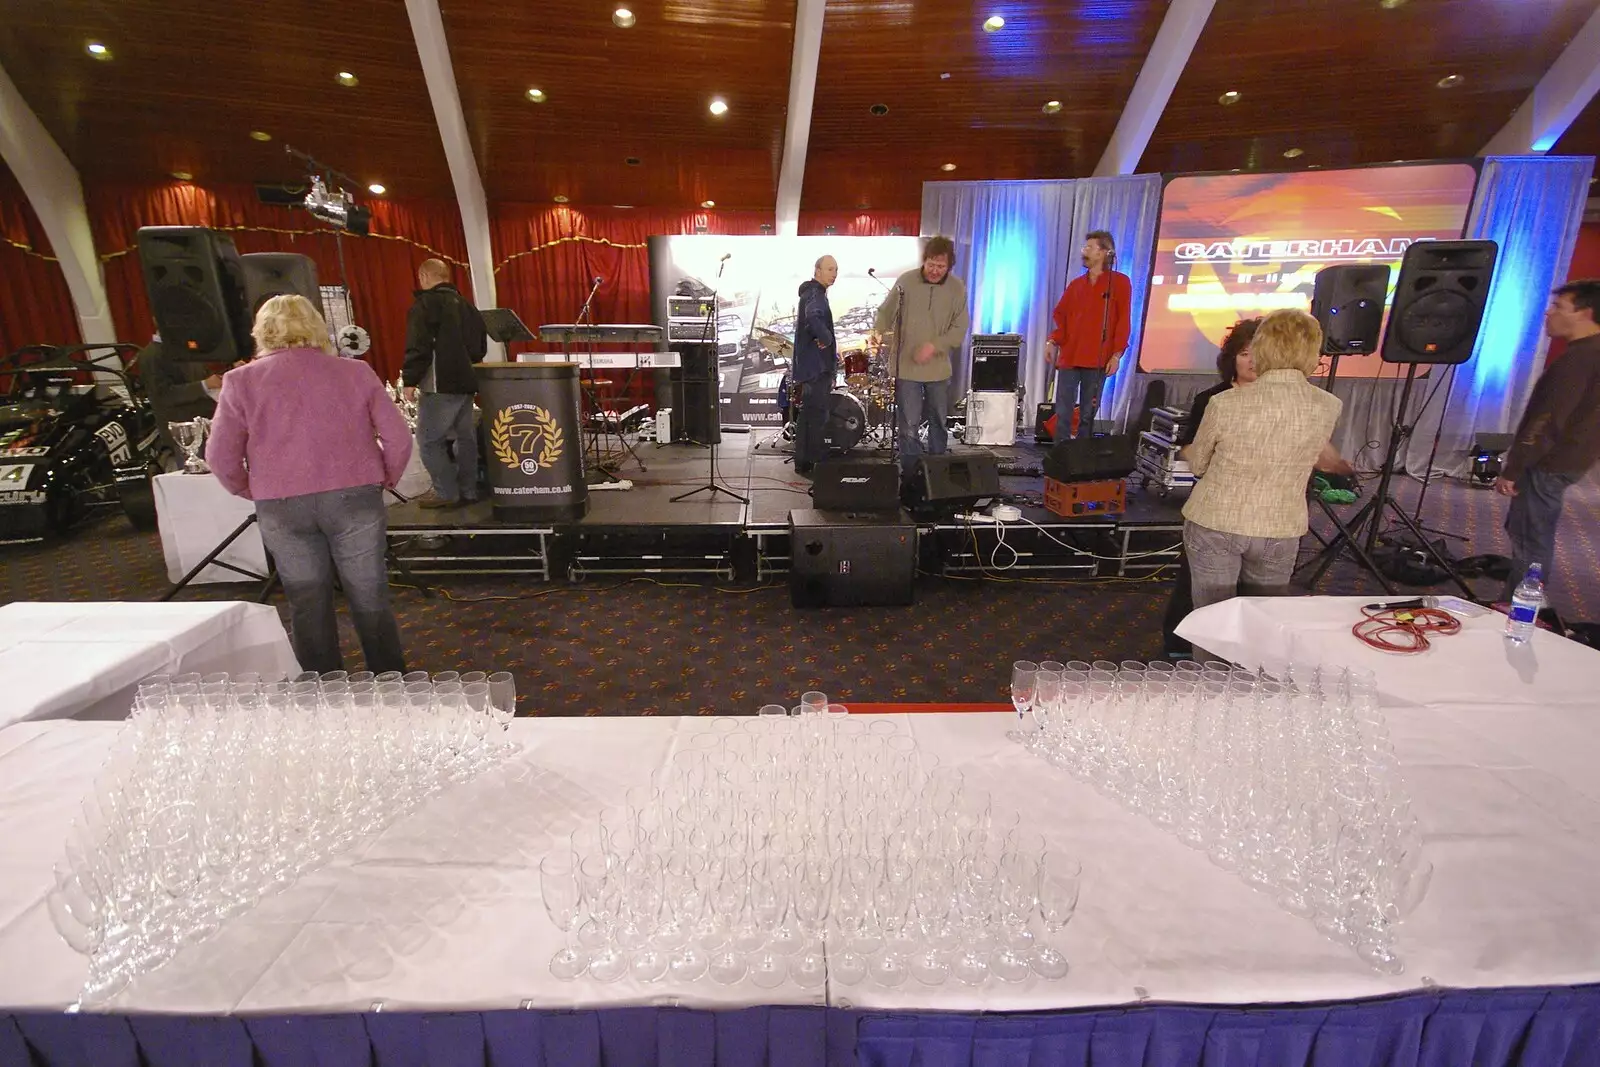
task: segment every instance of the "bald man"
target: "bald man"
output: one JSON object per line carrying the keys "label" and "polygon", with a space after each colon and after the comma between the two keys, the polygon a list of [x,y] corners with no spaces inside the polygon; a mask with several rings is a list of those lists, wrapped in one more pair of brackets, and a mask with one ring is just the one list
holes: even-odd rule
{"label": "bald man", "polygon": [[423,508],[447,508],[460,506],[478,500],[478,452],[474,414],[476,382],[473,364],[483,359],[487,350],[487,332],[479,311],[450,283],[450,267],[439,259],[427,259],[418,268],[418,288],[408,315],[405,356],[402,371],[405,399],[418,400],[417,437],[422,460],[433,483],[429,492],[416,499]]}
{"label": "bald man", "polygon": [[823,437],[828,411],[828,402],[836,378],[838,355],[832,315],[826,290],[837,280],[838,266],[833,257],[825,255],[816,261],[813,277],[800,285],[792,368],[794,380],[801,384],[800,409],[797,425],[795,467],[798,473],[809,476],[817,462],[827,457],[827,447]]}

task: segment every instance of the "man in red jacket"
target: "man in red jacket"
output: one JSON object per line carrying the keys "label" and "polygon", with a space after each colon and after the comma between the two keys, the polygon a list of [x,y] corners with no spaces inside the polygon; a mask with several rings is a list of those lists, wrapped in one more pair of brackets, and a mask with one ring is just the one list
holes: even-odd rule
{"label": "man in red jacket", "polygon": [[[1091,436],[1106,376],[1114,374],[1130,335],[1131,282],[1127,275],[1111,270],[1116,253],[1111,233],[1098,229],[1087,234],[1080,256],[1087,272],[1071,280],[1053,312],[1055,327],[1045,348],[1056,369],[1055,409],[1056,417],[1055,441],[1072,436]],[[1071,432],[1073,406],[1078,406],[1080,417],[1076,435]]]}

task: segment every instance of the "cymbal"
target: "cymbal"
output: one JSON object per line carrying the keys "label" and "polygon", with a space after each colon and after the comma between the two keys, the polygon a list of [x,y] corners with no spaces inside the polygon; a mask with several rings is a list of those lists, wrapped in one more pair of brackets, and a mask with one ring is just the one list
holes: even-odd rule
{"label": "cymbal", "polygon": [[755,327],[753,333],[755,340],[765,348],[776,355],[792,355],[794,346],[792,340],[776,332],[764,327]]}

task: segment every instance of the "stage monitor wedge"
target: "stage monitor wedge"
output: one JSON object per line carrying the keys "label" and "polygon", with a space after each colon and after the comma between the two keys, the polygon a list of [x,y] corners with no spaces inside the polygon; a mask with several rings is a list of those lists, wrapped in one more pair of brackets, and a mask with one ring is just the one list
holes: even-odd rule
{"label": "stage monitor wedge", "polygon": [[1459,364],[1470,360],[1484,315],[1499,248],[1492,240],[1465,241],[1417,241],[1406,249],[1399,273],[1388,328],[1383,337],[1381,356],[1385,362],[1404,364]]}
{"label": "stage monitor wedge", "polygon": [[251,253],[240,256],[240,260],[244,273],[247,303],[252,319],[268,299],[276,295],[297,294],[308,299],[320,314],[325,314],[322,304],[316,265],[308,256],[289,253]]}
{"label": "stage monitor wedge", "polygon": [[244,268],[231,236],[201,227],[183,226],[140,227],[135,239],[150,308],[168,356],[187,361],[229,364],[250,358],[254,346],[250,338],[251,315],[247,302]]}
{"label": "stage monitor wedge", "polygon": [[1337,264],[1323,269],[1315,274],[1312,311],[1323,331],[1323,353],[1330,355],[1366,354],[1378,350],[1390,275],[1388,264]]}

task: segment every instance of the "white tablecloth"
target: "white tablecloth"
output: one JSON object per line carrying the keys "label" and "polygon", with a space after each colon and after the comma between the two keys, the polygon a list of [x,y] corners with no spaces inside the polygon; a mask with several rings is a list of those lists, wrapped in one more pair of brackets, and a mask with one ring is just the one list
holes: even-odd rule
{"label": "white tablecloth", "polygon": [[121,720],[127,716],[136,682],[156,672],[298,672],[298,667],[281,621],[273,607],[251,603],[16,602],[0,608],[0,728],[25,720],[72,717]]}
{"label": "white tablecloth", "polygon": [[[156,476],[153,482],[159,530],[169,581],[176,583],[254,513],[254,502],[229,494],[211,474],[169,473]],[[268,568],[259,528],[253,524],[217,558],[265,578]],[[245,582],[251,578],[212,564],[195,577],[194,583]]]}
{"label": "white tablecloth", "polygon": [[[1551,749],[1581,742],[1591,766],[1600,755],[1595,722],[1586,709],[1551,709],[1549,718],[1530,719],[1521,709],[1490,714],[1422,708],[1394,719],[1394,736],[1436,869],[1428,895],[1400,931],[1406,974],[1384,977],[1176,839],[1004,740],[1012,717],[998,714],[908,716],[922,750],[964,771],[967,788],[990,790],[996,810],[1019,809],[1050,846],[1082,858],[1085,880],[1078,914],[1061,941],[1074,967],[1065,981],[967,987],[831,986],[829,1001],[885,1009],[1017,1010],[1129,1003],[1138,997],[1218,1003],[1356,998],[1413,989],[1427,981],[1465,987],[1600,981],[1600,915],[1594,905],[1600,853],[1600,802],[1591,786],[1550,769]],[[646,717],[518,720],[511,729],[524,754],[494,777],[456,788],[245,916],[124,992],[115,1009],[177,1012],[364,1010],[380,999],[392,1010],[679,1003],[692,1007],[816,1000],[792,985],[769,991],[750,985],[556,982],[546,968],[560,938],[540,905],[536,861],[566,830],[657,770],[682,738],[689,720]],[[59,1008],[73,1000],[87,967],[54,933],[43,899],[73,811],[114,730],[103,723],[26,724],[0,733],[0,1006]]]}

